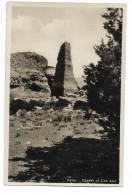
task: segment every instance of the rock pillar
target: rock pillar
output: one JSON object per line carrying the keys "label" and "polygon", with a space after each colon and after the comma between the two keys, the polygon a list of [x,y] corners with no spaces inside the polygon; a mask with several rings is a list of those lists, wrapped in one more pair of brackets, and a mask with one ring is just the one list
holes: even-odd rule
{"label": "rock pillar", "polygon": [[51,95],[54,96],[63,96],[67,93],[71,93],[78,90],[77,85],[77,83],[74,77],[73,72],[73,68],[71,58],[71,50],[70,43],[66,42],[64,42],[61,47],[58,55],[56,68],[54,80],[52,87],[52,91]]}

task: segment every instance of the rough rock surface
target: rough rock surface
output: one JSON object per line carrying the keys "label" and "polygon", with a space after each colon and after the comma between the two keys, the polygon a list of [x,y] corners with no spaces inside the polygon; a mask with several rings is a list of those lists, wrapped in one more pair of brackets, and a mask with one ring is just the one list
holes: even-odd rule
{"label": "rough rock surface", "polygon": [[52,91],[51,95],[54,96],[63,96],[68,92],[73,92],[77,90],[78,90],[77,85],[77,83],[74,77],[73,72],[73,68],[71,58],[71,50],[70,43],[66,42],[64,42],[61,47],[58,55],[56,69],[54,81],[52,87]]}
{"label": "rough rock surface", "polygon": [[47,79],[44,74],[39,71],[32,69],[26,69],[28,68],[22,70],[18,72],[17,71],[16,69],[15,72],[12,68],[11,71],[10,84],[11,88],[10,93],[11,97],[16,98],[34,98],[41,97],[45,98],[50,97],[50,90]]}
{"label": "rough rock surface", "polygon": [[13,88],[19,87],[20,85],[21,79],[20,74],[15,71],[12,69],[11,68],[10,75],[10,86],[11,90]]}
{"label": "rough rock surface", "polygon": [[45,102],[45,101],[34,99],[24,99],[14,98],[10,98],[10,114],[14,114],[19,110],[24,110],[28,111],[33,109],[33,108],[37,106],[42,107],[44,106]]}
{"label": "rough rock surface", "polygon": [[[12,86],[10,90],[10,113],[12,114],[16,113],[19,109],[26,110],[30,110],[35,106],[43,106],[43,101],[48,98],[50,97],[50,90],[46,77],[39,71],[32,71],[29,69],[27,70],[26,68],[26,74],[25,72],[20,75],[20,74],[14,71],[13,70],[13,74],[11,78],[10,86]],[[16,85],[11,81],[16,81]],[[20,82],[17,82],[18,81]]]}
{"label": "rough rock surface", "polygon": [[52,85],[54,80],[55,72],[55,67],[51,66],[48,66],[46,70],[46,73],[45,74],[48,81],[48,83],[50,87],[50,89],[52,89]]}
{"label": "rough rock surface", "polygon": [[[16,53],[11,55],[11,61],[10,82],[10,95],[11,99],[10,104],[10,109],[11,113],[15,113],[18,109],[24,109],[28,110],[32,109],[33,105],[32,102],[29,103],[29,101],[35,100],[38,103],[34,105],[34,106],[38,106],[38,104],[41,101],[46,99],[50,97],[51,93],[47,78],[46,79],[45,73],[47,66],[47,61],[45,58],[34,53],[29,52],[25,53]],[[17,108],[13,108],[13,107],[13,106]]]}
{"label": "rough rock surface", "polygon": [[47,68],[48,62],[46,58],[33,52],[19,52],[15,53],[12,53],[11,55],[10,64],[11,62],[11,67],[15,69],[20,70],[25,69],[25,68],[38,70],[43,71]]}
{"label": "rough rock surface", "polygon": [[78,109],[87,110],[88,108],[88,102],[83,100],[77,100],[74,104],[73,108],[74,110]]}
{"label": "rough rock surface", "polygon": [[47,75],[51,75],[54,76],[55,74],[55,67],[51,66],[47,66],[46,73]]}

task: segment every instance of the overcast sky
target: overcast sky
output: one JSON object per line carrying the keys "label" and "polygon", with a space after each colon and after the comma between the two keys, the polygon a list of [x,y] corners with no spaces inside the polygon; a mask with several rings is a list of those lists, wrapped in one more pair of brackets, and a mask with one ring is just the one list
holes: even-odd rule
{"label": "overcast sky", "polygon": [[100,44],[101,39],[106,37],[106,32],[103,27],[103,22],[105,21],[101,16],[101,14],[105,13],[107,9],[95,8],[79,8],[48,7],[13,7],[12,12],[12,27],[11,50],[12,53],[17,52],[24,52],[26,51],[35,52],[47,58],[49,66],[56,66],[58,53],[60,48],[61,44],[66,41],[70,42],[71,48],[72,61],[74,72],[75,77],[79,77],[82,76],[83,72],[82,66],[88,64],[92,62],[96,63],[99,58],[95,53],[93,48],[96,44]]}

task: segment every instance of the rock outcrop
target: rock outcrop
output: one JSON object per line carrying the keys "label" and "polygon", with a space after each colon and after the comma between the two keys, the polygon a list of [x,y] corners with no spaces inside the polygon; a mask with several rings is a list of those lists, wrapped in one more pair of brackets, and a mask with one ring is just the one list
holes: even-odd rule
{"label": "rock outcrop", "polygon": [[11,90],[13,88],[15,88],[19,87],[22,80],[19,73],[18,73],[11,68],[10,75],[10,86]]}
{"label": "rock outcrop", "polygon": [[48,66],[45,73],[46,78],[47,78],[50,89],[52,89],[53,81],[54,81],[55,71],[55,67],[51,66]]}
{"label": "rock outcrop", "polygon": [[36,107],[43,107],[45,105],[45,101],[36,99],[28,99],[30,100],[26,99],[24,99],[20,98],[22,99],[16,98],[10,98],[10,114],[14,114],[19,110],[24,110],[28,111],[31,110]]}
{"label": "rock outcrop", "polygon": [[10,89],[10,96],[14,98],[20,98],[24,99],[35,98],[39,98],[41,97],[46,98],[50,97],[50,90],[47,79],[43,73],[37,70],[32,69],[27,69],[27,68],[22,70],[18,72],[17,71],[17,70],[14,71],[12,67],[11,71],[10,84],[11,91]]}
{"label": "rock outcrop", "polygon": [[18,52],[16,53],[12,53],[11,55],[10,64],[11,62],[11,67],[15,69],[20,70],[27,68],[29,69],[33,69],[45,72],[46,67],[47,69],[48,62],[46,58],[33,52]]}
{"label": "rock outcrop", "polygon": [[[11,60],[10,81],[10,109],[10,113],[15,113],[18,109],[22,109],[29,110],[33,108],[33,106],[38,106],[40,102],[50,97],[51,93],[50,88],[48,84],[48,81],[45,74],[47,66],[47,62],[46,58],[35,53],[27,52],[23,52],[21,53],[17,53],[11,54]],[[37,103],[34,104],[34,99]]]}
{"label": "rock outcrop", "polygon": [[64,42],[61,47],[58,55],[56,68],[54,80],[52,87],[51,94],[53,96],[63,96],[68,92],[73,92],[77,90],[78,90],[77,85],[77,83],[74,77],[73,72],[73,68],[71,58],[71,50],[70,43],[66,42]]}
{"label": "rock outcrop", "polygon": [[88,109],[88,102],[83,100],[77,100],[74,104],[73,109],[75,110],[79,109],[86,110]]}

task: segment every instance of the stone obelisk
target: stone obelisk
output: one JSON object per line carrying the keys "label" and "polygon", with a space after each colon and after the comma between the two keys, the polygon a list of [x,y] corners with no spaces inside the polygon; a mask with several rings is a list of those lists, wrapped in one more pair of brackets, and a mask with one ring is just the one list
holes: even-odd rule
{"label": "stone obelisk", "polygon": [[71,58],[71,50],[70,43],[66,42],[64,42],[61,47],[58,55],[56,68],[54,80],[52,87],[52,91],[51,95],[54,96],[58,97],[59,96],[64,96],[65,94],[70,92],[70,93],[78,90],[77,85],[77,83],[74,77],[73,72],[73,68]]}

